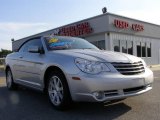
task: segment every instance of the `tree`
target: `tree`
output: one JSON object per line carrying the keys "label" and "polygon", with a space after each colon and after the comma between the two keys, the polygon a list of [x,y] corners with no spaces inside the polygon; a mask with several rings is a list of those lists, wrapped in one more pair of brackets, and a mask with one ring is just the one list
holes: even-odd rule
{"label": "tree", "polygon": [[5,57],[9,54],[13,52],[11,50],[1,49],[0,54],[0,58]]}

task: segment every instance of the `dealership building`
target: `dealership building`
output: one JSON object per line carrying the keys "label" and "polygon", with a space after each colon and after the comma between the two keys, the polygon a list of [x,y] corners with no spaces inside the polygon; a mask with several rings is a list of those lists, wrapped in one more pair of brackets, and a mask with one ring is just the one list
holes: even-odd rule
{"label": "dealership building", "polygon": [[[50,30],[31,36],[24,38],[19,41],[24,41],[30,38],[42,35],[51,35],[70,36],[74,36],[84,38],[101,49],[126,53],[140,57],[146,61],[148,65],[159,64],[160,64],[160,26],[150,23],[145,22],[138,20],[125,17],[109,13],[107,13],[86,19],[76,22],[63,26]],[[13,51],[17,48],[15,43],[17,42],[15,41],[12,45]]]}

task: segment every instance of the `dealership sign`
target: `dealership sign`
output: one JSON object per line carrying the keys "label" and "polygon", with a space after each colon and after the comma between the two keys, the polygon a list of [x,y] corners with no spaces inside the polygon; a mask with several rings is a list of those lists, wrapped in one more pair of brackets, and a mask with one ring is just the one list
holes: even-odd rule
{"label": "dealership sign", "polygon": [[66,27],[64,27],[54,30],[53,35],[64,36],[80,36],[89,34],[93,32],[93,30],[88,22],[84,22],[82,23],[81,23],[73,25]]}
{"label": "dealership sign", "polygon": [[122,29],[128,29],[130,26],[132,30],[135,31],[140,32],[138,31],[143,31],[144,30],[144,26],[140,24],[132,24],[131,27],[127,21],[126,21],[115,19],[114,22],[115,27]]}

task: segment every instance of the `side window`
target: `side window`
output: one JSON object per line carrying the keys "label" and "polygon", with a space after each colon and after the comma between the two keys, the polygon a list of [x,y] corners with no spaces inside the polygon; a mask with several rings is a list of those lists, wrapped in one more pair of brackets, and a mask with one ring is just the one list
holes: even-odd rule
{"label": "side window", "polygon": [[32,40],[31,40],[27,42],[20,48],[19,52],[28,52],[29,45],[30,46],[38,46],[42,48],[43,47],[42,43],[40,39],[34,39]]}

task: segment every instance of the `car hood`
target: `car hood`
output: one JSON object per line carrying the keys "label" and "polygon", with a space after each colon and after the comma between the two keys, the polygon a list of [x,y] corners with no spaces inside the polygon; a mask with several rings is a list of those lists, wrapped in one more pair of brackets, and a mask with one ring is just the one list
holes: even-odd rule
{"label": "car hood", "polygon": [[80,57],[86,59],[92,58],[91,59],[91,61],[94,57],[97,60],[104,62],[116,62],[131,63],[139,61],[141,61],[141,58],[139,58],[135,56],[131,55],[118,52],[109,51],[101,50],[94,50],[86,49],[78,50],[80,49],[76,49],[72,50],[58,50],[57,52],[62,54],[76,57]]}

